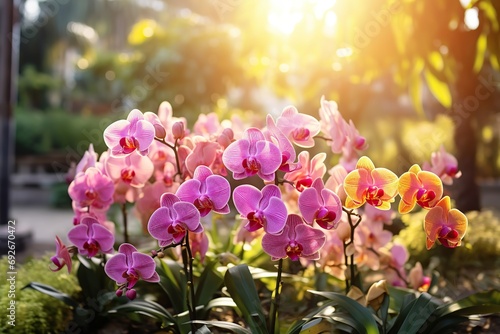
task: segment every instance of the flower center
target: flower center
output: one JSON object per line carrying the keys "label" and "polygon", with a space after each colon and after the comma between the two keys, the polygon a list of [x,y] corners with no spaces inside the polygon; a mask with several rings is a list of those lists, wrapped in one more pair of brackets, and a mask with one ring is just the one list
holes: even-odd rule
{"label": "flower center", "polygon": [[139,274],[133,268],[129,268],[127,271],[122,274],[122,277],[126,279],[128,283],[127,288],[130,289],[133,287],[140,278]]}
{"label": "flower center", "polygon": [[138,148],[139,148],[139,144],[137,140],[133,137],[122,137],[119,142],[119,143],[123,150],[123,153],[127,154],[131,153]]}
{"label": "flower center", "polygon": [[442,245],[448,248],[454,248],[456,247],[458,243],[456,240],[459,236],[459,234],[456,230],[451,228],[448,226],[443,226],[440,231],[438,235],[438,239]]}
{"label": "flower center", "polygon": [[97,192],[96,192],[92,189],[88,189],[85,191],[85,195],[88,200],[93,200],[97,198],[98,196]]}
{"label": "flower center", "polygon": [[451,177],[453,177],[458,173],[458,169],[457,166],[449,165],[448,164],[445,168],[445,173]]}
{"label": "flower center", "polygon": [[167,230],[169,234],[171,234],[174,238],[176,240],[182,239],[184,236],[186,231],[182,226],[178,224],[174,225],[173,224],[169,226]]}
{"label": "flower center", "polygon": [[379,206],[383,204],[381,197],[384,196],[384,190],[375,186],[369,186],[365,192],[365,194],[366,202],[374,206]]}
{"label": "flower center", "polygon": [[315,215],[315,220],[318,225],[327,230],[333,228],[334,226],[333,224],[329,224],[335,220],[336,216],[335,212],[329,210],[323,207],[319,209],[318,209]]}
{"label": "flower center", "polygon": [[199,198],[197,198],[194,202],[195,207],[197,208],[202,216],[204,216],[210,212],[213,208],[213,203],[208,196],[204,195],[203,195]]}
{"label": "flower center", "polygon": [[257,173],[260,169],[260,165],[258,161],[253,157],[248,157],[250,158],[246,158],[242,161],[242,165],[245,170],[247,174],[253,175]]}
{"label": "flower center", "polygon": [[247,215],[246,219],[247,218],[249,222],[248,223],[245,227],[249,232],[252,232],[257,230],[264,226],[264,220],[260,213],[252,212],[251,212]]}
{"label": "flower center", "polygon": [[421,207],[428,208],[430,207],[430,202],[435,199],[436,195],[434,191],[421,188],[422,189],[419,189],[416,196],[417,202]]}
{"label": "flower center", "polygon": [[302,245],[298,243],[295,241],[290,241],[286,248],[285,248],[287,256],[293,261],[294,261],[298,260],[301,255],[303,249]]}
{"label": "flower center", "polygon": [[125,168],[126,169],[122,169],[121,174],[121,179],[126,183],[130,184],[135,176],[136,175],[134,170]]}
{"label": "flower center", "polygon": [[296,140],[306,140],[308,139],[310,135],[310,131],[306,128],[298,128],[292,131],[292,137]]}
{"label": "flower center", "polygon": [[296,184],[296,189],[301,192],[307,188],[309,188],[312,184],[313,180],[308,176],[306,178],[298,180]]}
{"label": "flower center", "polygon": [[88,257],[92,257],[96,255],[98,252],[100,248],[99,244],[97,241],[93,240],[94,241],[86,242],[84,243],[83,247],[88,253]]}

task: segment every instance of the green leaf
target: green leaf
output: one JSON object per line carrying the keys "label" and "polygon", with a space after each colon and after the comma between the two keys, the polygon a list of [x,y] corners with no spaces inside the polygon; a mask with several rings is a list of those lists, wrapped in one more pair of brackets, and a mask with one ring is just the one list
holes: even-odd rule
{"label": "green leaf", "polygon": [[442,317],[448,315],[458,315],[462,316],[487,314],[494,313],[500,313],[500,290],[493,290],[491,291],[477,293],[452,303],[441,306],[436,310],[435,315],[438,317]]}
{"label": "green leaf", "polygon": [[439,101],[441,105],[448,109],[451,108],[452,98],[450,90],[447,84],[439,79],[429,70],[425,70],[424,75],[428,86],[431,92],[435,98]]}
{"label": "green leaf", "polygon": [[397,330],[395,333],[405,333],[409,334],[416,333],[424,326],[428,326],[429,324],[428,320],[431,315],[436,309],[438,307],[437,300],[427,293],[422,293],[417,299],[412,302],[405,308],[405,312],[401,312],[397,319],[401,318],[402,322],[400,327],[399,325],[400,321],[395,324],[395,326],[390,331]]}
{"label": "green leaf", "polygon": [[173,307],[175,313],[179,313],[184,311],[187,309],[186,288],[186,280],[183,274],[183,269],[180,264],[174,261],[162,259],[160,262],[161,266],[157,266],[157,271],[160,277],[159,285],[167,294]]}
{"label": "green leaf", "polygon": [[261,302],[258,295],[253,278],[247,265],[244,264],[229,268],[226,272],[224,279],[225,284],[229,293],[238,307],[250,328],[253,333],[267,333],[266,322],[261,305]]}
{"label": "green leaf", "polygon": [[35,282],[31,282],[22,288],[22,290],[28,288],[30,288],[55,298],[65,303],[65,304],[74,308],[78,307],[78,302],[70,297],[70,296],[52,287],[51,286],[40,283]]}
{"label": "green leaf", "polygon": [[113,308],[108,311],[109,314],[116,313],[138,313],[161,321],[163,326],[173,326],[177,327],[177,323],[175,319],[164,307],[157,303],[151,301],[141,300],[134,300],[122,305]]}
{"label": "green leaf", "polygon": [[196,320],[192,322],[194,323],[203,324],[210,326],[216,327],[222,329],[231,331],[232,333],[241,334],[251,334],[253,333],[249,330],[237,324],[229,322],[223,321],[208,321]]}
{"label": "green leaf", "polygon": [[197,285],[196,292],[196,305],[205,305],[211,301],[214,295],[220,288],[223,284],[224,280],[217,268],[218,261],[214,260],[209,263],[205,266]]}
{"label": "green leaf", "polygon": [[368,309],[352,299],[342,294],[333,292],[313,291],[309,290],[309,292],[319,295],[332,300],[334,305],[338,306],[346,310],[350,317],[352,318],[354,327],[359,333],[374,334],[378,334],[379,332],[378,327],[374,318],[372,314]]}
{"label": "green leaf", "polygon": [[485,54],[487,47],[487,35],[486,33],[482,33],[478,38],[476,44],[476,56],[474,62],[473,69],[475,73],[477,73],[482,69],[484,61]]}
{"label": "green leaf", "polygon": [[111,281],[107,275],[105,274],[103,266],[99,263],[95,263],[92,259],[85,258],[84,256],[78,255],[79,264],[77,272],[77,277],[80,285],[82,289],[82,292],[85,298],[94,298],[104,290],[109,290],[108,283],[111,283]]}
{"label": "green leaf", "polygon": [[414,107],[419,115],[423,117],[425,114],[423,109],[421,87],[422,85],[421,74],[424,64],[422,59],[417,59],[413,65],[413,70],[410,76],[409,83],[409,94]]}

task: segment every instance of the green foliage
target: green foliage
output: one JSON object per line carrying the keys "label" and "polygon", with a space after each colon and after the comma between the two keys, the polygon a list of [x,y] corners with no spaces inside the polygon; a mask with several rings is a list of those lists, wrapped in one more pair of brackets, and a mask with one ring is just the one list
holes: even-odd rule
{"label": "green foliage", "polygon": [[[470,212],[466,214],[469,221],[468,231],[463,240],[463,245],[452,250],[446,249],[442,247],[435,247],[428,252],[425,247],[425,234],[423,231],[422,223],[427,212],[424,210],[418,212],[405,215],[401,217],[406,227],[400,232],[396,240],[406,246],[411,256],[412,260],[427,264],[433,256],[447,259],[441,264],[448,269],[456,269],[467,266],[472,266],[482,268],[494,268],[500,266],[500,241],[497,236],[500,234],[500,220],[497,214],[492,211]],[[441,272],[446,275],[446,269]]]}
{"label": "green foliage", "polygon": [[[0,332],[5,333],[58,333],[64,330],[68,321],[71,319],[71,311],[62,301],[57,300],[50,296],[31,289],[20,289],[32,282],[39,282],[44,284],[48,284],[54,288],[65,293],[70,296],[76,296],[80,291],[80,287],[74,274],[69,274],[64,270],[55,273],[48,270],[48,266],[50,259],[47,255],[39,259],[33,259],[22,265],[17,268],[16,283],[16,326],[14,327],[8,325],[4,318],[0,325]],[[2,280],[0,287],[0,308],[5,311],[8,307],[11,299],[7,297],[9,288],[8,281]],[[0,270],[4,273],[8,272],[8,265],[6,256],[0,260]]]}

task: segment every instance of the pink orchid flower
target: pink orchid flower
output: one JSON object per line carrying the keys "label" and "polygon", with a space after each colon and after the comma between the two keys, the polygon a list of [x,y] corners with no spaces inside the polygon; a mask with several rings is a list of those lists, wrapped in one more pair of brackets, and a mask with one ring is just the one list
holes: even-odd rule
{"label": "pink orchid flower", "polygon": [[360,246],[367,248],[371,248],[376,251],[386,245],[391,241],[393,234],[389,231],[384,229],[384,224],[381,222],[368,222],[362,221],[359,227],[355,231],[356,235],[356,239]]}
{"label": "pink orchid flower", "polygon": [[166,137],[166,130],[162,124],[160,119],[157,114],[150,112],[145,112],[144,115],[144,119],[153,125],[155,132],[155,137],[163,139]]}
{"label": "pink orchid flower", "polygon": [[315,146],[314,137],[320,132],[320,124],[318,120],[312,116],[298,112],[297,108],[290,106],[285,108],[277,119],[276,124],[277,126],[289,140],[298,146],[307,148]]}
{"label": "pink orchid flower", "polygon": [[265,232],[269,234],[280,234],[286,222],[287,214],[287,210],[285,205],[281,199],[281,192],[278,186],[270,184],[263,187],[262,191],[251,185],[241,185],[235,188],[233,194],[233,201],[236,208],[243,218],[249,220],[245,227],[249,231],[254,231],[263,227]]}
{"label": "pink orchid flower", "polygon": [[453,179],[461,177],[461,173],[458,168],[458,163],[456,158],[452,155],[446,151],[442,144],[438,152],[433,152],[431,156],[431,163],[424,163],[423,168],[424,170],[432,172],[440,177],[444,184],[449,185],[453,184]]}
{"label": "pink orchid flower", "polygon": [[351,171],[346,177],[344,183],[344,188],[347,195],[345,206],[348,208],[357,208],[366,203],[377,207],[382,210],[389,210],[398,190],[398,176],[391,171],[385,168],[376,168],[371,160],[368,157],[364,156],[359,159],[355,170]]}
{"label": "pink orchid flower", "polygon": [[402,199],[399,204],[399,212],[403,214],[411,211],[415,206],[417,204],[423,208],[427,209],[431,208],[437,204],[443,194],[443,187],[441,179],[435,174],[431,172],[421,170],[419,166],[415,164],[411,167],[409,171],[402,174],[399,180],[398,190]]}
{"label": "pink orchid flower", "polygon": [[160,199],[160,207],[150,217],[148,225],[148,230],[151,235],[159,241],[159,246],[164,247],[174,243],[179,243],[185,236],[187,231],[198,233],[203,232],[203,227],[200,222],[200,214],[197,208],[191,203],[180,200],[176,195],[169,193],[164,193]]}
{"label": "pink orchid flower", "polygon": [[153,143],[155,135],[155,129],[153,125],[145,119],[141,111],[134,109],[129,114],[126,120],[120,120],[113,123],[106,128],[104,132],[104,140],[106,144],[111,150],[111,155],[114,156],[126,155],[130,154],[136,150],[143,155],[147,155],[149,146]]}
{"label": "pink orchid flower", "polygon": [[310,260],[317,260],[320,258],[319,251],[325,243],[326,239],[324,232],[314,228],[306,224],[299,215],[292,214],[287,217],[285,226],[281,235],[265,234],[262,240],[262,247],[265,252],[270,255],[273,261],[287,257],[296,262],[300,258]]}
{"label": "pink orchid flower", "polygon": [[392,225],[393,220],[396,216],[396,212],[392,210],[381,210],[374,206],[369,205],[364,207],[363,217],[363,221],[366,222],[380,222],[387,225]]}
{"label": "pink orchid flower", "polygon": [[342,216],[342,205],[339,197],[331,190],[325,188],[321,178],[316,178],[310,188],[306,189],[299,195],[298,204],[300,212],[306,222],[312,225],[315,222],[321,227],[328,230],[334,228],[336,228]]}
{"label": "pink orchid flower", "polygon": [[343,165],[337,164],[327,172],[330,175],[325,183],[325,188],[330,189],[336,193],[339,197],[342,203],[344,202],[347,196],[343,186],[345,178],[349,172],[345,169]]}
{"label": "pink orchid flower", "polygon": [[106,164],[105,166],[107,174],[115,181],[121,180],[126,184],[136,188],[143,187],[152,175],[154,170],[153,162],[147,157],[143,156],[135,152],[127,156],[115,157],[111,156],[106,160]]}
{"label": "pink orchid flower", "polygon": [[249,128],[244,133],[242,138],[230,144],[223,153],[222,160],[227,169],[233,172],[233,178],[237,180],[252,176],[256,174],[265,181],[273,181],[274,179],[276,170],[281,166],[282,160],[282,155],[280,149],[274,144],[266,140],[262,132],[256,128]]}
{"label": "pink orchid flower", "polygon": [[231,194],[231,190],[229,182],[223,177],[218,175],[214,175],[208,166],[199,165],[194,172],[193,179],[188,180],[181,184],[177,190],[176,194],[180,200],[193,203],[200,213],[201,217],[205,217],[212,210],[217,213],[226,214],[230,212],[228,204]]}
{"label": "pink orchid flower", "polygon": [[430,286],[431,281],[430,277],[424,275],[422,266],[420,262],[417,262],[413,268],[410,271],[408,275],[408,279],[411,287],[412,288],[419,291],[424,292],[428,290]]}
{"label": "pink orchid flower", "polygon": [[285,135],[276,125],[271,115],[268,114],[266,120],[267,125],[267,129],[266,138],[277,145],[281,151],[282,157],[282,161],[279,170],[286,172],[290,172],[300,167],[300,165],[294,162],[296,158],[296,154],[295,149],[289,139]]}
{"label": "pink orchid flower", "polygon": [[[338,230],[336,229],[334,230],[328,230],[324,231],[326,236],[326,241],[324,245],[320,251],[320,256],[319,263],[325,272],[330,274],[338,279],[345,280],[344,250],[343,240],[339,237]],[[347,223],[344,225],[348,225]]]}
{"label": "pink orchid flower", "polygon": [[58,236],[56,236],[56,253],[55,255],[51,257],[51,262],[57,267],[54,269],[49,267],[50,270],[54,272],[61,270],[66,264],[68,272],[69,273],[70,273],[72,268],[72,264],[71,257],[68,247],[64,244]]}
{"label": "pink orchid flower", "polygon": [[80,254],[92,257],[100,252],[105,253],[111,253],[113,250],[113,245],[115,240],[113,234],[93,217],[88,216],[81,219],[81,223],[73,227],[68,233],[68,239],[77,247]]}
{"label": "pink orchid flower", "polygon": [[159,180],[151,184],[151,183],[146,184],[141,190],[142,190],[135,203],[135,210],[141,222],[142,228],[145,234],[147,232],[147,227],[149,220],[151,216],[160,206],[160,201],[161,195],[167,192],[171,192],[172,193],[176,191],[178,183],[173,183],[169,186],[165,185],[167,184],[161,180]]}
{"label": "pink orchid flower", "polygon": [[85,172],[88,168],[92,167],[96,167],[96,165],[98,160],[98,156],[96,152],[94,150],[93,145],[91,142],[89,145],[89,149],[85,152],[82,158],[76,166],[75,174],[77,175],[81,172]]}
{"label": "pink orchid flower", "polygon": [[456,209],[451,209],[450,197],[445,196],[427,213],[424,219],[424,227],[427,238],[426,249],[430,249],[437,239],[444,247],[450,248],[454,248],[461,245],[461,241],[465,234],[468,226],[468,219],[462,212]]}
{"label": "pink orchid flower", "polygon": [[155,272],[156,266],[155,261],[151,256],[141,253],[132,244],[124,243],[118,248],[118,253],[109,259],[104,268],[107,275],[116,282],[119,287],[116,295],[121,296],[124,291],[129,299],[133,299],[136,297],[136,293],[133,288],[138,281],[142,279],[147,282],[155,283],[160,281],[160,276]]}
{"label": "pink orchid flower", "polygon": [[90,207],[98,209],[107,209],[112,204],[113,200],[114,185],[112,180],[108,176],[103,174],[95,167],[90,167],[83,173],[78,174],[69,186],[68,191],[71,198],[75,202],[78,207]]}
{"label": "pink orchid flower", "polygon": [[217,155],[217,150],[219,147],[218,143],[214,142],[206,141],[204,138],[203,141],[197,141],[191,153],[186,157],[185,161],[185,165],[190,175],[192,175],[197,167],[202,165],[206,166],[210,166],[215,160]]}
{"label": "pink orchid flower", "polygon": [[381,261],[385,268],[385,276],[387,280],[391,285],[404,287],[407,286],[406,281],[406,273],[404,269],[404,266],[408,260],[409,257],[408,252],[405,246],[400,244],[393,244],[390,249],[389,253],[382,256]]}
{"label": "pink orchid flower", "polygon": [[207,138],[216,135],[222,131],[222,128],[220,124],[218,116],[215,112],[213,112],[206,114],[200,113],[197,120],[193,126],[193,130],[194,134],[203,136]]}
{"label": "pink orchid flower", "polygon": [[299,153],[298,159],[300,168],[293,171],[285,174],[284,178],[289,181],[295,183],[295,187],[298,191],[302,191],[307,188],[311,186],[314,180],[318,178],[323,178],[326,172],[326,166],[324,162],[326,158],[326,153],[319,153],[310,160],[308,151],[303,151]]}

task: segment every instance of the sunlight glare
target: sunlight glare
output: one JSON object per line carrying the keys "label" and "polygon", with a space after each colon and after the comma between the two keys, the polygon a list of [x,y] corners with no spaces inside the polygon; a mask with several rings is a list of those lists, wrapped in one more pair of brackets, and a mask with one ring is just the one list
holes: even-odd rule
{"label": "sunlight glare", "polygon": [[326,25],[331,26],[335,25],[337,17],[331,8],[336,4],[336,0],[270,0],[269,3],[268,23],[271,30],[275,32],[287,35],[291,34],[294,30],[297,24],[303,19],[306,12],[313,12],[315,20],[320,20],[324,19]]}

